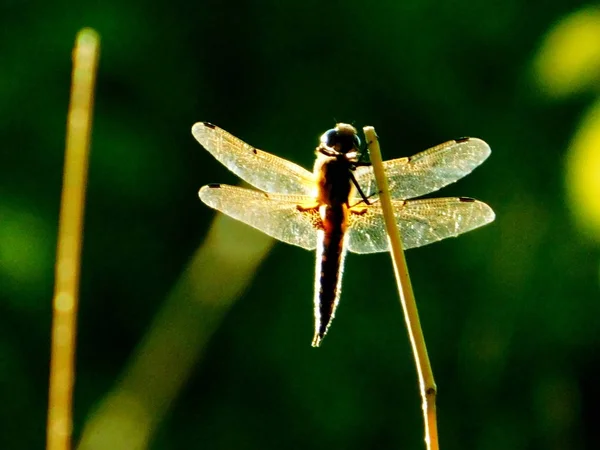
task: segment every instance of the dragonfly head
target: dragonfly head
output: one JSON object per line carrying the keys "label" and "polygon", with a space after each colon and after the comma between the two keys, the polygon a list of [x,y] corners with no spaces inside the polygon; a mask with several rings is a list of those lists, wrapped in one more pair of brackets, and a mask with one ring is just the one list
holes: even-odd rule
{"label": "dragonfly head", "polygon": [[342,123],[338,123],[336,127],[325,132],[320,139],[321,143],[343,154],[354,152],[359,153],[361,143],[356,130],[352,125]]}

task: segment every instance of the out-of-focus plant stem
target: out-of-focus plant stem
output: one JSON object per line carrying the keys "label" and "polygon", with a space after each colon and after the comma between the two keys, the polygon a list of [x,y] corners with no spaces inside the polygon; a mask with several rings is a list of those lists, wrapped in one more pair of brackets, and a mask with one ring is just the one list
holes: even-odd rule
{"label": "out-of-focus plant stem", "polygon": [[99,38],[96,32],[90,29],[83,29],[78,33],[73,54],[73,65],[71,95],[67,125],[66,146],[55,274],[55,288],[53,300],[53,313],[47,430],[47,450],[69,450],[71,446],[72,422],[72,395],[75,376],[74,372],[80,267],[85,199],[87,180],[89,147],[92,119],[94,89],[99,51]]}

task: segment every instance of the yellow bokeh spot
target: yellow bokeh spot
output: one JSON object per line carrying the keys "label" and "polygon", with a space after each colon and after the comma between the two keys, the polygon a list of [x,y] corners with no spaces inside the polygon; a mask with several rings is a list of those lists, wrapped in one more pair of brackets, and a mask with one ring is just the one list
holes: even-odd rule
{"label": "yellow bokeh spot", "polygon": [[570,94],[600,83],[600,7],[588,7],[571,14],[558,23],[547,35],[534,61],[535,73],[539,83],[549,95],[558,97]]}
{"label": "yellow bokeh spot", "polygon": [[600,100],[597,100],[584,117],[580,126],[571,143],[567,157],[566,185],[569,204],[576,219],[582,230],[600,242]]}

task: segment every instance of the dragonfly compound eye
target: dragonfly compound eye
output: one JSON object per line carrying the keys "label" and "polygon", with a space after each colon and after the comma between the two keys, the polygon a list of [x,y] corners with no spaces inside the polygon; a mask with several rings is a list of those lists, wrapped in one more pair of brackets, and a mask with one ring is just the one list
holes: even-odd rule
{"label": "dragonfly compound eye", "polygon": [[337,142],[338,144],[338,130],[334,128],[327,131],[321,136],[320,140],[323,144],[328,146],[329,147],[333,147]]}
{"label": "dragonfly compound eye", "polygon": [[352,151],[359,150],[360,146],[360,140],[356,134],[356,130],[351,125],[339,124],[336,128],[326,131],[321,137],[321,142],[329,147],[334,148],[338,151],[345,154]]}

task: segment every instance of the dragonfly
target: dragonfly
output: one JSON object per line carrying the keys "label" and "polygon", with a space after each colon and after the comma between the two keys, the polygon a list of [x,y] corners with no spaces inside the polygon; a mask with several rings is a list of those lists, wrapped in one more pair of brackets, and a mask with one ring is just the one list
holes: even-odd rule
{"label": "dragonfly", "polygon": [[[209,122],[200,122],[193,125],[192,133],[196,140],[224,166],[258,190],[220,184],[210,184],[200,188],[199,197],[205,204],[278,240],[316,252],[314,311],[315,328],[312,346],[318,347],[329,329],[340,299],[344,262],[347,252],[365,254],[389,251],[389,244],[372,165],[361,160],[361,141],[353,125],[340,123],[322,135],[316,148],[316,160],[312,172],[292,162],[254,147]],[[467,197],[413,199],[435,191],[467,175],[491,154],[490,146],[478,138],[462,138],[443,143],[413,156],[389,160],[383,163],[397,223],[401,233],[404,249],[418,247],[466,232],[492,222],[496,216],[486,203]]]}

